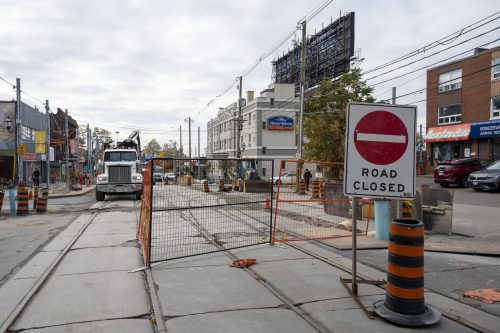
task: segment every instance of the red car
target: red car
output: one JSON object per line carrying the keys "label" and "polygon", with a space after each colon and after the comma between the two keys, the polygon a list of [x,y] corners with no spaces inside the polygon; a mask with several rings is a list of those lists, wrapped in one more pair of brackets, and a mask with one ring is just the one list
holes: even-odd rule
{"label": "red car", "polygon": [[443,187],[447,187],[451,184],[455,184],[463,187],[467,187],[468,183],[468,177],[470,173],[483,169],[490,163],[486,160],[477,158],[467,158],[463,159],[441,162],[434,170],[434,182],[439,184]]}

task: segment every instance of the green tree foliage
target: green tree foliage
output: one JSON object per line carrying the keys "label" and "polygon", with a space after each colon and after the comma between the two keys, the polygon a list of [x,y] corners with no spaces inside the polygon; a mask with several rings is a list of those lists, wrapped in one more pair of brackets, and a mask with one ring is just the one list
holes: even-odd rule
{"label": "green tree foliage", "polygon": [[159,154],[161,150],[161,146],[159,144],[156,139],[152,139],[152,140],[148,142],[148,143],[142,150],[143,154],[150,157],[159,157]]}
{"label": "green tree foliage", "polygon": [[306,159],[324,161],[343,162],[344,158],[345,135],[346,121],[346,110],[349,102],[364,102],[371,103],[375,101],[372,96],[373,88],[367,86],[366,82],[361,79],[361,69],[352,69],[351,71],[344,74],[333,81],[326,79],[322,80],[315,95],[305,101],[304,122],[304,135],[308,141],[304,146],[305,148],[304,155]]}

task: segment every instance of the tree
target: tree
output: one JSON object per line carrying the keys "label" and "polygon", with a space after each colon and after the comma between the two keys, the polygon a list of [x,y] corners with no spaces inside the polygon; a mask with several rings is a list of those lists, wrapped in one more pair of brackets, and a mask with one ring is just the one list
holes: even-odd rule
{"label": "tree", "polygon": [[366,82],[361,79],[361,69],[353,69],[343,74],[334,81],[327,79],[322,80],[314,96],[306,100],[305,104],[304,119],[304,135],[308,141],[305,145],[305,158],[313,160],[339,162],[343,162],[344,158],[345,135],[346,121],[346,111],[348,102],[364,102],[371,103],[375,101],[372,96],[373,88],[367,86]]}
{"label": "tree", "polygon": [[156,139],[152,139],[152,140],[148,142],[148,143],[143,149],[143,154],[150,157],[158,157],[161,150],[161,146],[159,144]]}

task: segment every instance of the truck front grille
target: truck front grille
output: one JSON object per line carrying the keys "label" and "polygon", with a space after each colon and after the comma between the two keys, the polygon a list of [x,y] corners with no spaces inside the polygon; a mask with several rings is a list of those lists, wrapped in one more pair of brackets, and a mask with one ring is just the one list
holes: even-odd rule
{"label": "truck front grille", "polygon": [[109,182],[112,183],[130,183],[131,181],[131,170],[130,166],[110,166],[109,169]]}

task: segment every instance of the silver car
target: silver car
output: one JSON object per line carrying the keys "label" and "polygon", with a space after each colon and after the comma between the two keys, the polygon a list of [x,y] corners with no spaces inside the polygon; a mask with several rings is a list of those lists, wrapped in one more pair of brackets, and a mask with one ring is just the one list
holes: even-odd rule
{"label": "silver car", "polygon": [[498,160],[482,170],[471,173],[468,178],[468,183],[470,187],[477,191],[486,190],[500,190],[500,160]]}

